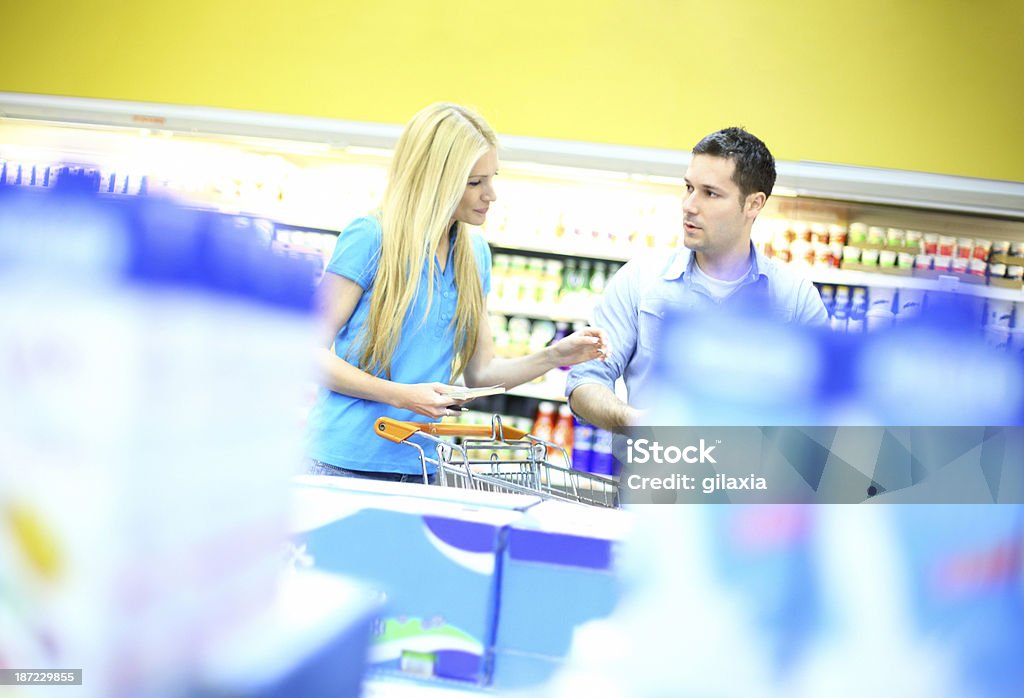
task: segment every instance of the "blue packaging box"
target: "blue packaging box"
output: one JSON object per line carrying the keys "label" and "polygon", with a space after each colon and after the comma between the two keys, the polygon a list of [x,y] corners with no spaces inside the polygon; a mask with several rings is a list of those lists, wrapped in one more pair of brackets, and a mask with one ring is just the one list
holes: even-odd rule
{"label": "blue packaging box", "polygon": [[570,648],[575,627],[585,622],[607,616],[618,602],[619,590],[614,565],[616,550],[628,532],[631,520],[629,513],[621,510],[596,508],[556,501],[546,501],[530,508],[510,527],[507,546],[502,555],[500,599],[495,648],[494,686],[499,688],[519,690],[544,683],[559,669]]}
{"label": "blue packaging box", "polygon": [[293,482],[293,541],[316,569],[349,575],[379,592],[385,609],[375,625],[368,663],[372,670],[484,684],[490,681],[501,556],[511,524],[521,518],[523,511],[540,501],[535,497],[497,494],[449,488],[337,478],[303,476]]}
{"label": "blue packaging box", "polygon": [[219,698],[243,695],[252,698],[283,698],[300,695],[357,695],[361,692],[364,667],[373,615],[377,612],[377,602],[364,588],[348,579],[309,570],[291,572],[282,578],[277,596],[264,612],[252,618],[203,659],[196,679],[187,694],[203,698]]}

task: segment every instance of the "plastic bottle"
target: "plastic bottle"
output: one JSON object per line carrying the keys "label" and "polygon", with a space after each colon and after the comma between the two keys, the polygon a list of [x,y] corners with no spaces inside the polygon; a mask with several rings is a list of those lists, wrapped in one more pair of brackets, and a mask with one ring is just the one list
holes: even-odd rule
{"label": "plastic bottle", "polygon": [[553,435],[555,423],[555,406],[553,403],[544,401],[539,403],[536,415],[531,432],[534,437],[544,441],[551,442]]}
{"label": "plastic bottle", "polygon": [[572,461],[574,469],[586,472],[590,472],[592,467],[593,453],[592,449],[595,430],[593,426],[582,422],[573,417],[574,427]]}
{"label": "plastic bottle", "polygon": [[595,428],[594,432],[592,449],[591,472],[598,475],[611,476],[614,472],[614,460],[612,444],[613,434],[609,431],[603,429]]}
{"label": "plastic bottle", "polygon": [[591,275],[588,284],[588,289],[593,294],[599,295],[603,293],[607,283],[607,264],[603,262],[597,262]]}
{"label": "plastic bottle", "polygon": [[830,321],[830,326],[833,332],[847,332],[847,326],[848,312],[845,307],[842,308],[837,308]]}
{"label": "plastic bottle", "polygon": [[558,302],[558,295],[562,285],[562,277],[563,263],[558,260],[547,260],[544,269],[544,273],[541,284],[540,302],[544,307],[551,308]]}
{"label": "plastic bottle", "polygon": [[847,320],[846,332],[851,334],[862,333],[865,331],[866,313],[866,303],[855,303]]}
{"label": "plastic bottle", "polygon": [[509,318],[507,325],[509,345],[508,346],[509,356],[513,357],[526,355],[529,350],[529,342],[532,324],[529,318],[518,316],[513,316]]}
{"label": "plastic bottle", "polygon": [[[553,429],[551,441],[557,445],[564,448],[571,461],[574,447],[574,428],[572,412],[567,404],[561,404],[558,409],[558,417]],[[561,465],[560,455],[558,451],[550,448],[548,452],[549,459],[554,458],[555,463]]]}
{"label": "plastic bottle", "polygon": [[588,260],[581,260],[579,267],[579,277],[575,295],[575,301],[571,308],[573,316],[585,316],[592,304],[592,295],[589,288],[590,280],[592,273],[592,263]]}
{"label": "plastic bottle", "polygon": [[545,259],[534,257],[529,259],[524,275],[521,290],[521,298],[525,308],[528,309],[535,308],[542,300]]}
{"label": "plastic bottle", "polygon": [[575,303],[576,303],[579,291],[582,286],[579,268],[579,263],[576,259],[571,259],[566,261],[563,274],[561,287],[558,300],[561,314],[570,315]]}
{"label": "plastic bottle", "polygon": [[506,292],[506,288],[508,284],[508,278],[510,271],[510,260],[508,255],[502,254],[494,254],[493,259],[491,285],[491,291],[492,301],[503,307],[508,303]]}
{"label": "plastic bottle", "polygon": [[504,300],[510,307],[518,307],[523,301],[523,288],[525,279],[527,263],[526,257],[519,255],[512,255],[509,260],[509,269],[505,287]]}

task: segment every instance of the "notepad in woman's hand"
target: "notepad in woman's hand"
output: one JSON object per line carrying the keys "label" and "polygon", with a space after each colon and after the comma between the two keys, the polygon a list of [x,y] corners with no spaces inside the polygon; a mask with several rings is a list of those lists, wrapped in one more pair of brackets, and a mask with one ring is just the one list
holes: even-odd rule
{"label": "notepad in woman's hand", "polygon": [[503,385],[494,385],[494,386],[471,388],[459,386],[447,393],[448,396],[455,400],[462,401],[466,401],[490,395],[504,393],[505,389]]}

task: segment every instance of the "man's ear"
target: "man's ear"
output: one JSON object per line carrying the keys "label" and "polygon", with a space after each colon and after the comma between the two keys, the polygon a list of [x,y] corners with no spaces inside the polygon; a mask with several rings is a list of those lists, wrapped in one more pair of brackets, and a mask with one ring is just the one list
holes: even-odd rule
{"label": "man's ear", "polygon": [[751,218],[756,217],[764,207],[767,197],[764,192],[755,192],[754,194],[747,195],[743,212]]}

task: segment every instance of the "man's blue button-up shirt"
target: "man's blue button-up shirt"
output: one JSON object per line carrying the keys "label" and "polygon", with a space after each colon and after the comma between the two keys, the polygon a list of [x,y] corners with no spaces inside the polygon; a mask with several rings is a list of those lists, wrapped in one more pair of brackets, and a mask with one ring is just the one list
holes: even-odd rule
{"label": "man's blue button-up shirt", "polygon": [[655,355],[660,349],[658,342],[661,321],[666,311],[695,311],[713,309],[721,304],[760,303],[780,321],[823,326],[828,320],[827,312],[817,290],[812,283],[777,261],[765,257],[751,245],[751,265],[746,277],[737,290],[723,301],[716,301],[693,270],[697,259],[688,248],[683,248],[667,256],[663,252],[634,259],[621,268],[611,280],[594,312],[593,325],[608,332],[612,350],[606,362],[594,360],[577,365],[570,372],[566,388],[567,397],[579,385],[590,383],[603,385],[614,391],[615,380],[622,376],[626,385],[629,405],[642,409],[651,404],[651,373]]}

